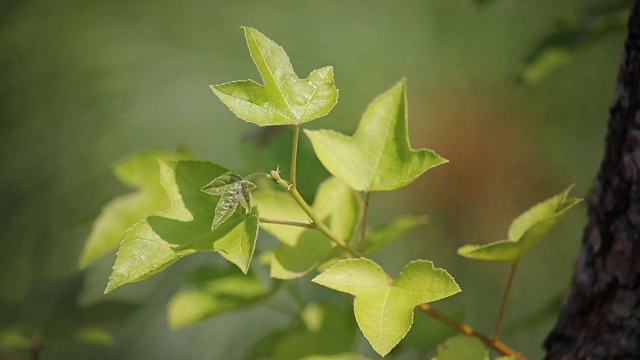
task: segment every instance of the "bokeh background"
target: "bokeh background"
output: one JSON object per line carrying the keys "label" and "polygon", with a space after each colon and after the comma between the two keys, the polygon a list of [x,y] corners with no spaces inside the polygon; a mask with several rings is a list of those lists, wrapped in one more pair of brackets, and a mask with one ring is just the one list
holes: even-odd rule
{"label": "bokeh background", "polygon": [[[373,195],[370,223],[378,224],[404,213],[430,215],[430,223],[414,231],[374,257],[394,276],[410,259],[428,259],[449,270],[464,292],[444,302],[469,324],[488,334],[492,331],[509,266],[461,259],[454,252],[463,243],[482,243],[503,238],[511,219],[529,206],[576,183],[574,195],[587,195],[602,155],[608,111],[625,34],[624,30],[612,25],[587,40],[569,36],[566,43],[576,46],[548,61],[567,64],[527,82],[522,71],[528,59],[562,26],[581,23],[583,16],[609,2],[602,0],[495,0],[478,3],[467,0],[334,1],[264,0],[228,1],[79,1],[7,0],[0,5],[0,292],[1,303],[20,302],[41,281],[84,277],[84,285],[75,287],[79,304],[88,305],[108,298],[141,303],[136,311],[114,328],[115,346],[94,347],[67,341],[46,343],[40,359],[243,359],[249,346],[262,335],[287,323],[281,314],[259,306],[243,312],[225,315],[174,332],[167,328],[165,305],[181,285],[183,273],[218,256],[192,256],[144,282],[126,286],[106,295],[102,294],[116,254],[103,258],[80,274],[76,262],[94,219],[108,199],[128,191],[111,173],[111,164],[126,155],[150,149],[187,147],[202,157],[244,173],[288,166],[289,137],[255,149],[256,127],[234,117],[213,95],[207,85],[259,76],[250,59],[239,25],[254,26],[285,48],[301,78],[317,67],[333,64],[340,97],[337,107],[326,117],[309,124],[308,128],[333,128],[351,135],[368,102],[405,75],[408,79],[410,139],[414,148],[429,147],[451,161],[430,171],[406,189]],[[584,204],[559,224],[521,263],[507,311],[503,340],[533,359],[542,358],[542,342],[554,322],[558,304],[568,286],[585,219]],[[299,179],[307,198],[327,174],[313,157],[308,140],[303,138]],[[425,352],[407,351],[389,355],[398,359],[425,359]],[[377,358],[361,338],[359,351],[373,359]],[[33,306],[47,313],[46,295]],[[301,285],[314,295],[314,285]],[[68,288],[52,286],[54,294]],[[0,305],[0,314],[12,311]]]}

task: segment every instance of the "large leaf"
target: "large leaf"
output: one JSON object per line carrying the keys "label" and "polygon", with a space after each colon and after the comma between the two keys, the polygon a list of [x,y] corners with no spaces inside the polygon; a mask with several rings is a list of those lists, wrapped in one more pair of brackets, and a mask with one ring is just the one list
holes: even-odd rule
{"label": "large leaf", "polygon": [[486,260],[492,260],[513,262],[518,260],[522,256],[546,234],[566,213],[570,209],[583,200],[576,198],[567,198],[568,194],[573,186],[571,186],[561,193],[537,204],[517,217],[512,223],[509,229],[507,239],[497,241],[484,245],[466,245],[458,249],[458,254],[465,257]]}
{"label": "large leaf", "polygon": [[169,206],[169,200],[166,196],[160,183],[159,168],[158,163],[159,159],[170,160],[186,159],[192,156],[186,151],[171,152],[159,150],[142,153],[122,160],[114,164],[114,172],[120,181],[137,190],[131,193],[114,198],[104,206],[100,214],[94,223],[91,231],[86,241],[79,260],[79,267],[86,267],[98,258],[115,250],[123,239],[125,231],[138,221]]}
{"label": "large leaf", "polygon": [[263,80],[264,86],[250,80],[237,81],[211,86],[212,90],[218,97],[235,115],[244,120],[262,126],[293,124],[301,124],[326,115],[337,102],[338,92],[334,84],[332,67],[325,67],[312,71],[307,79],[300,79],[295,73],[288,57],[283,48],[258,31],[250,27],[243,27],[248,47],[252,58]]}
{"label": "large leaf", "polygon": [[408,137],[405,90],[405,81],[404,79],[373,100],[364,113],[358,128],[354,135],[350,137],[331,130],[305,130],[319,159],[331,174],[343,181],[356,191],[370,191],[393,190],[409,184],[428,169],[447,162],[432,151],[427,149],[411,150]]}
{"label": "large leaf", "polygon": [[253,304],[264,297],[269,292],[254,274],[243,275],[232,269],[221,269],[209,267],[203,267],[189,275],[189,281],[196,289],[183,290],[174,295],[167,306],[167,317],[169,326],[174,329],[201,321],[216,315],[240,309]]}
{"label": "large leaf", "polygon": [[117,258],[105,292],[108,292],[123,284],[142,280],[162,270],[180,258],[198,252],[218,252],[225,258],[239,267],[245,274],[248,270],[250,261],[254,250],[258,227],[258,211],[255,206],[248,215],[239,210],[227,221],[213,231],[211,230],[217,199],[201,191],[211,180],[229,171],[218,165],[203,161],[161,161],[160,171],[162,184],[171,202],[171,208],[139,222],[128,230],[118,252]]}
{"label": "large leaf", "polygon": [[[275,250],[271,259],[271,277],[283,279],[291,279],[303,276],[325,260],[332,251],[335,245],[318,230],[284,225],[262,223],[261,226],[280,240],[284,245]],[[360,212],[361,202],[359,197],[347,186],[336,178],[329,178],[319,186],[312,209],[337,235],[348,241],[354,233]],[[254,199],[263,217],[300,222],[308,222],[308,217],[288,194],[280,192],[256,192]]]}
{"label": "large leaf", "polygon": [[410,329],[413,319],[413,308],[420,304],[430,302],[450,296],[460,291],[459,287],[451,276],[444,269],[436,269],[430,261],[419,260],[409,263],[400,274],[397,280],[393,281],[377,263],[365,258],[342,260],[313,279],[317,283],[333,289],[355,295],[354,308],[355,316],[361,330],[376,352],[383,356],[387,354],[406,334]]}

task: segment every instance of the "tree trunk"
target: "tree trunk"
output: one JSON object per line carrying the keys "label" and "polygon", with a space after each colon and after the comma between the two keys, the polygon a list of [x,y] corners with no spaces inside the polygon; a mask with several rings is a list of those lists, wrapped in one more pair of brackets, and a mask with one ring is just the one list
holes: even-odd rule
{"label": "tree trunk", "polygon": [[640,359],[640,91],[640,0],[636,0],[631,13],[628,28],[628,33],[619,72],[615,96],[610,112],[605,155],[588,202],[588,223],[584,231],[582,248],[576,259],[575,270],[570,289],[555,327],[544,343],[547,353],[546,359]]}

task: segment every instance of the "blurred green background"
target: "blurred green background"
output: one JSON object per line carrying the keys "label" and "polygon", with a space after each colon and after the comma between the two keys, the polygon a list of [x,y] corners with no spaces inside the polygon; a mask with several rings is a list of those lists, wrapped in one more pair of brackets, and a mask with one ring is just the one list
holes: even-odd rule
{"label": "blurred green background", "polygon": [[[244,42],[239,25],[253,26],[285,47],[300,77],[321,66],[333,65],[340,94],[338,105],[327,117],[309,124],[309,128],[333,128],[351,135],[368,102],[403,76],[408,76],[409,128],[413,148],[430,147],[450,161],[401,190],[372,196],[371,224],[381,223],[403,213],[430,215],[431,221],[374,257],[394,276],[410,259],[428,259],[449,270],[464,290],[449,301],[469,324],[488,334],[492,331],[509,266],[463,259],[454,254],[456,248],[465,243],[482,243],[503,238],[511,219],[532,204],[557,193],[575,181],[577,197],[587,195],[602,156],[607,117],[625,33],[620,30],[605,32],[593,43],[583,47],[569,63],[531,85],[518,81],[523,65],[537,45],[556,30],[561,19],[575,19],[588,10],[608,2],[603,0],[493,0],[479,4],[468,0],[330,1],[149,1],[8,0],[0,8],[0,299],[19,304],[33,286],[43,279],[62,279],[77,273],[77,260],[94,218],[108,199],[128,191],[111,173],[111,164],[124,156],[149,149],[187,147],[205,159],[221,163],[243,173],[269,170],[279,164],[287,168],[289,140],[266,148],[260,162],[246,146],[257,128],[236,118],[213,95],[207,85],[240,79],[259,79]],[[261,307],[222,316],[174,332],[167,328],[165,307],[169,297],[181,287],[183,273],[204,263],[216,263],[218,255],[192,256],[144,282],[123,287],[106,296],[102,294],[116,254],[99,260],[84,272],[85,284],[77,289],[79,304],[87,305],[107,299],[136,302],[143,305],[115,328],[115,347],[92,347],[71,342],[52,342],[43,347],[41,359],[243,359],[249,346],[264,334],[287,323],[280,313]],[[585,220],[584,204],[562,221],[521,263],[506,316],[503,340],[532,359],[542,358],[542,342],[554,322],[556,303],[567,288]],[[299,181],[308,197],[327,174],[312,156],[305,137]],[[426,354],[409,350],[388,356],[399,359],[424,359]],[[360,352],[376,360],[365,341],[360,341]],[[301,284],[313,296],[319,286]],[[0,321],[10,308],[0,306]]]}

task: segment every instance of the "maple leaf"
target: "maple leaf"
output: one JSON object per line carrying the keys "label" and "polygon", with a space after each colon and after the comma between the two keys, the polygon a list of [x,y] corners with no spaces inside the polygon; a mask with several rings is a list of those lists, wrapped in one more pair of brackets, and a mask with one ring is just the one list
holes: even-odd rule
{"label": "maple leaf", "polygon": [[404,79],[373,100],[366,110],[354,135],[349,137],[331,130],[304,130],[311,141],[316,154],[327,170],[355,190],[368,192],[386,190],[393,190],[407,185],[416,180],[424,171],[448,161],[428,149],[412,150],[408,141],[405,90]]}
{"label": "maple leaf", "polygon": [[466,245],[458,249],[458,254],[464,257],[478,259],[513,262],[518,260],[550,230],[569,210],[582,201],[582,199],[576,198],[567,198],[569,193],[573,186],[570,186],[563,192],[535,205],[520,215],[512,222],[508,232],[508,239],[496,241],[483,245]]}
{"label": "maple leaf", "polygon": [[171,207],[136,224],[127,231],[121,245],[105,293],[123,284],[142,280],[161,271],[182,257],[198,252],[217,252],[246,273],[254,250],[258,229],[258,210],[254,205],[249,215],[237,213],[213,231],[211,229],[215,205],[211,200],[210,195],[200,191],[210,180],[230,171],[220,166],[206,161],[162,161],[160,165],[160,173],[163,186],[171,202]]}
{"label": "maple leaf", "polygon": [[212,195],[219,195],[220,198],[216,206],[215,213],[211,228],[213,231],[221,224],[230,218],[234,213],[239,203],[245,210],[249,214],[251,207],[251,192],[257,186],[234,172],[228,172],[216,178],[202,188],[202,192]]}
{"label": "maple leaf", "polygon": [[329,66],[314,70],[306,79],[300,79],[295,73],[288,57],[284,49],[261,33],[250,27],[243,27],[248,47],[252,58],[263,80],[264,86],[250,80],[237,81],[216,85],[210,85],[213,92],[235,115],[244,120],[262,126],[294,124],[301,124],[326,115],[333,108],[337,101],[338,93],[333,81],[333,68]]}
{"label": "maple leaf", "polygon": [[373,261],[366,258],[341,260],[311,281],[335,290],[355,295],[354,310],[356,320],[362,332],[377,353],[383,356],[393,349],[409,330],[413,321],[413,308],[417,305],[441,299],[459,292],[460,288],[452,277],[444,269],[435,269],[431,261],[417,260],[408,264],[395,281],[391,280],[381,267]]}

